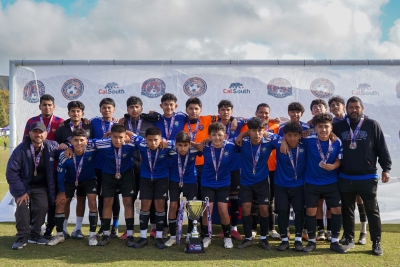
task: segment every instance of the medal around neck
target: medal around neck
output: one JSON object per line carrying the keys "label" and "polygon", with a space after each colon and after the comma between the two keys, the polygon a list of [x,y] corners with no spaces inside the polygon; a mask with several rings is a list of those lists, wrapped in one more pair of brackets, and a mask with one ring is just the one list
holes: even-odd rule
{"label": "medal around neck", "polygon": [[203,244],[200,238],[199,237],[199,233],[197,230],[197,221],[206,209],[206,202],[198,200],[191,200],[186,202],[185,209],[187,213],[189,218],[193,220],[193,229],[191,233],[191,237],[189,239],[189,243],[186,244],[186,247],[185,252],[188,253],[205,253],[204,249]]}

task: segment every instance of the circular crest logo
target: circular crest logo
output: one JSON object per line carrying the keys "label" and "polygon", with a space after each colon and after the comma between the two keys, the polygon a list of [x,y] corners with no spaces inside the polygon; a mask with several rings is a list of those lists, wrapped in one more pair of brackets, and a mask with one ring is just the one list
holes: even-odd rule
{"label": "circular crest logo", "polygon": [[191,97],[198,97],[202,95],[206,92],[207,88],[207,86],[206,82],[202,79],[198,77],[192,77],[185,81],[184,85],[183,86],[183,90],[185,94]]}
{"label": "circular crest logo", "polygon": [[397,98],[400,98],[400,83],[399,81],[396,85],[396,92]]}
{"label": "circular crest logo", "polygon": [[141,90],[141,94],[146,96],[150,98],[156,98],[160,96],[165,94],[166,85],[165,84],[161,79],[156,78],[152,78],[147,80],[142,84]]}
{"label": "circular crest logo", "polygon": [[38,103],[40,99],[40,97],[44,95],[45,93],[45,87],[44,85],[41,81],[37,80],[31,80],[24,86],[23,93],[23,99],[31,103]]}
{"label": "circular crest logo", "polygon": [[229,156],[229,152],[227,151],[225,151],[224,154],[225,157],[228,157]]}
{"label": "circular crest logo", "polygon": [[287,80],[283,78],[274,78],[268,83],[267,87],[268,91],[268,95],[270,95],[276,98],[284,98],[290,95],[292,95],[292,88],[291,83]]}
{"label": "circular crest logo", "polygon": [[311,91],[316,97],[321,98],[327,98],[333,95],[335,89],[334,85],[330,80],[322,78],[321,78],[314,80],[311,84],[310,89]]}
{"label": "circular crest logo", "polygon": [[204,130],[204,126],[203,125],[199,125],[199,128],[198,128],[200,131]]}
{"label": "circular crest logo", "polygon": [[62,87],[61,90],[62,95],[68,100],[75,100],[77,99],[83,94],[84,90],[84,86],[83,82],[78,79],[74,78],[72,79],[70,79],[65,82]]}

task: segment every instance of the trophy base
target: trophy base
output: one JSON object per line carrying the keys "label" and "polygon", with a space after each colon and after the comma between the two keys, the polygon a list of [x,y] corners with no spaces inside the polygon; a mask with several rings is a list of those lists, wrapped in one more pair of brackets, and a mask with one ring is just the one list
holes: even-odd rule
{"label": "trophy base", "polygon": [[186,244],[186,248],[185,248],[184,252],[189,253],[205,253],[203,245],[203,243],[200,238],[189,238],[189,243]]}

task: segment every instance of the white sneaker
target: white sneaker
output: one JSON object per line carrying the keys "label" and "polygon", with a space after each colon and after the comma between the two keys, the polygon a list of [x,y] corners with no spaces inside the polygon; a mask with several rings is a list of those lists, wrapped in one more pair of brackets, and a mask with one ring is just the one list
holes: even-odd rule
{"label": "white sneaker", "polygon": [[47,245],[51,246],[58,245],[56,244],[61,243],[65,241],[64,236],[65,235],[57,235],[51,239],[47,244]]}
{"label": "white sneaker", "polygon": [[174,245],[175,243],[176,245],[176,238],[174,238],[170,237],[170,239],[164,243],[165,246],[170,247]]}
{"label": "white sneaker", "polygon": [[211,243],[211,239],[208,237],[204,237],[203,240],[203,244],[204,248],[207,248]]}
{"label": "white sneaker", "polygon": [[168,227],[164,227],[163,230],[162,238],[164,238],[162,239],[168,238],[169,228]]}
{"label": "white sneaker", "polygon": [[280,239],[280,235],[278,234],[276,230],[273,230],[269,231],[269,236],[274,239]]}
{"label": "white sneaker", "polygon": [[229,249],[233,247],[232,238],[224,238],[224,246],[225,248],[229,248]]}
{"label": "white sneaker", "polygon": [[252,235],[253,239],[257,236],[257,232],[256,231],[252,231]]}
{"label": "white sneaker", "polygon": [[97,246],[98,242],[96,236],[97,235],[92,235],[94,236],[89,237],[89,246]]}

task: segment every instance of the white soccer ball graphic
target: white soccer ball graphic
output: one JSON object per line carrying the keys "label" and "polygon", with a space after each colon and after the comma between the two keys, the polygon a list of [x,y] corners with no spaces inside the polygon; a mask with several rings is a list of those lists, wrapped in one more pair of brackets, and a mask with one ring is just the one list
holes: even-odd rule
{"label": "white soccer ball graphic", "polygon": [[318,84],[317,88],[315,89],[318,91],[324,93],[329,93],[329,88],[324,84]]}
{"label": "white soccer ball graphic", "polygon": [[68,90],[68,94],[73,95],[77,93],[78,92],[78,88],[74,85],[72,85],[68,88],[67,92]]}
{"label": "white soccer ball graphic", "polygon": [[189,90],[193,92],[197,92],[202,88],[196,83],[191,83],[189,87],[191,89]]}

